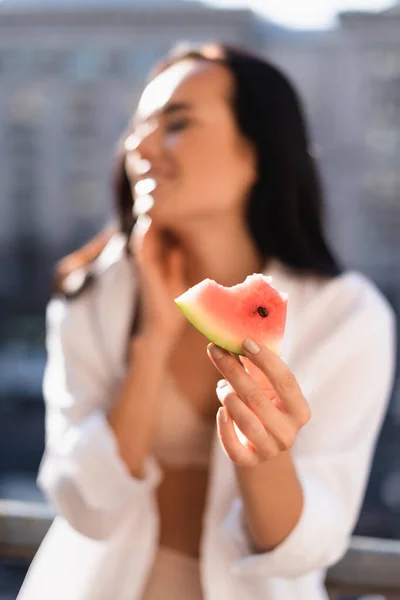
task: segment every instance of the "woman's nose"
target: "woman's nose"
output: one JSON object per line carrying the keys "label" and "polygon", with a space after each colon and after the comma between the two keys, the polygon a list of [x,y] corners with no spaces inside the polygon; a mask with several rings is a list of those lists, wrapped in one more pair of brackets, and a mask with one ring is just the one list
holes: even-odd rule
{"label": "woman's nose", "polygon": [[147,123],[142,125],[129,135],[125,141],[125,149],[127,153],[134,152],[140,159],[151,160],[158,152],[157,148],[159,144],[157,135],[158,131],[158,126],[154,123]]}

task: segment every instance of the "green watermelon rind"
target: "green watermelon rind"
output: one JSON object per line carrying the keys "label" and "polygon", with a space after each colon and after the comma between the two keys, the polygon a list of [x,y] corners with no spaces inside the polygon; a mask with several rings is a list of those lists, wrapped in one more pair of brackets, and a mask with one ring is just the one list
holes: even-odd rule
{"label": "green watermelon rind", "polygon": [[199,308],[177,298],[175,302],[178,307],[189,322],[202,334],[211,342],[228,351],[235,354],[245,356],[241,345],[242,341],[230,340],[227,338],[226,334],[221,331],[219,332],[216,327],[210,326],[211,321],[209,317],[202,317],[201,312]]}

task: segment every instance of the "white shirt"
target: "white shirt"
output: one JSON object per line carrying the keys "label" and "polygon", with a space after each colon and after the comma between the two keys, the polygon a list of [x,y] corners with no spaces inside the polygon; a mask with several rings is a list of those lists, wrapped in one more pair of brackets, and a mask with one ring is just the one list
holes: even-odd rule
{"label": "white shirt", "polygon": [[[288,537],[274,551],[254,555],[243,527],[242,505],[233,467],[215,436],[200,555],[201,580],[205,600],[322,600],[327,598],[323,583],[326,569],[344,555],[362,503],[374,447],[390,394],[394,373],[395,321],[388,304],[372,283],[359,273],[349,272],[328,281],[311,277],[297,278],[276,261],[266,272],[272,275],[276,286],[289,294],[287,329],[282,356],[296,376],[311,407],[312,419],[299,434],[291,453],[304,491],[304,507],[300,520]],[[44,381],[47,439],[38,482],[59,513],[32,564],[17,600],[140,600],[158,545],[159,517],[154,493],[163,475],[153,456],[148,459],[145,479],[134,479],[119,456],[116,441],[105,417],[123,378],[135,285],[131,264],[124,252],[121,236],[115,235],[96,262],[97,278],[94,285],[74,300],[53,299],[48,306],[48,360]]]}

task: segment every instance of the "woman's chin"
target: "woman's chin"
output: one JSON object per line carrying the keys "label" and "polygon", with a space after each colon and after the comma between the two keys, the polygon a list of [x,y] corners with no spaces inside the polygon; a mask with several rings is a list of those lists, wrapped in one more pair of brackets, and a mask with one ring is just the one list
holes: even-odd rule
{"label": "woman's chin", "polygon": [[161,227],[165,227],[171,230],[175,230],[184,229],[186,224],[190,224],[199,219],[203,215],[192,213],[188,214],[185,210],[179,209],[175,203],[170,198],[164,199],[159,195],[154,194],[154,197],[149,195],[138,197],[135,201],[133,208],[133,214],[136,219],[143,215],[148,215],[154,223]]}
{"label": "woman's chin", "polygon": [[135,200],[133,207],[133,214],[135,219],[144,214],[149,215],[153,219],[159,220],[176,218],[177,215],[170,215],[170,211],[166,205],[167,203],[155,194],[149,195],[138,196]]}
{"label": "woman's chin", "polygon": [[179,219],[176,218],[176,216],[171,215],[161,210],[157,210],[156,205],[147,213],[155,224],[161,228],[167,228],[173,230],[178,223],[179,223]]}

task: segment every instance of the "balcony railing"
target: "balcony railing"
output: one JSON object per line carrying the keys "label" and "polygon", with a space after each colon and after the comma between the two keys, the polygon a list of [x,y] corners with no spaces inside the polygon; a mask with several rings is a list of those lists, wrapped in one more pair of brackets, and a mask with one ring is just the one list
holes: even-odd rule
{"label": "balcony railing", "polygon": [[[339,563],[329,570],[327,577],[327,586],[332,599],[338,598],[344,594],[349,595],[378,594],[391,599],[400,599],[400,541],[360,537],[355,536],[346,555]],[[0,559],[31,560],[38,548],[54,517],[54,513],[47,504],[4,500],[0,501]]]}

